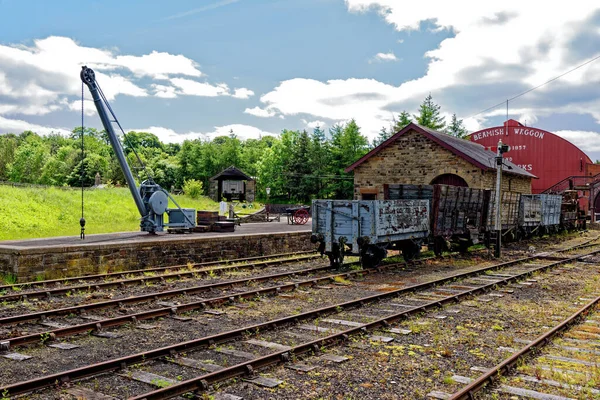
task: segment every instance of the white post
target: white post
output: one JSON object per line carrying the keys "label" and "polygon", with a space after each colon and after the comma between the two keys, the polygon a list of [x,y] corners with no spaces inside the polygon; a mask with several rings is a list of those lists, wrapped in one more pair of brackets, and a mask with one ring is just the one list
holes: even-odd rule
{"label": "white post", "polygon": [[498,146],[496,158],[497,175],[496,182],[496,199],[495,203],[496,209],[495,222],[496,238],[495,251],[494,255],[498,258],[501,254],[500,248],[501,246],[502,226],[501,215],[501,191],[502,169],[502,144],[501,139],[498,143]]}

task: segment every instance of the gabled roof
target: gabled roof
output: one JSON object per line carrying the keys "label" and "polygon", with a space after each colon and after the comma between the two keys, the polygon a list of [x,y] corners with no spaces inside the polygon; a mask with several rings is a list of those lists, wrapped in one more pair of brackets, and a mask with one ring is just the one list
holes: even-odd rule
{"label": "gabled roof", "polygon": [[239,169],[234,166],[230,166],[216,175],[210,178],[210,180],[243,180],[252,181],[253,179],[245,173]]}
{"label": "gabled roof", "polygon": [[[468,140],[462,139],[440,132],[422,126],[414,123],[411,123],[404,128],[372,150],[354,163],[345,169],[345,172],[350,172],[385,148],[392,144],[401,136],[410,131],[415,131],[425,136],[451,152],[483,170],[496,170],[495,161],[495,153],[485,149],[485,147],[479,144]],[[505,159],[503,171],[507,173],[515,174],[537,179],[537,177]]]}

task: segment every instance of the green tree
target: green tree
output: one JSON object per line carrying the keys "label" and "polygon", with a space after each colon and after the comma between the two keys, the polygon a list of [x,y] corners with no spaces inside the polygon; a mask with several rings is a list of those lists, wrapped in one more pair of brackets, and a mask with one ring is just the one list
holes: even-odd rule
{"label": "green tree", "polygon": [[331,156],[331,144],[327,139],[325,133],[320,127],[316,127],[313,131],[310,144],[309,163],[310,169],[312,176],[311,182],[312,192],[317,198],[328,197],[329,193],[326,189],[327,187]]}
{"label": "green tree", "polygon": [[126,135],[122,141],[124,150],[126,154],[134,150],[138,151],[142,148],[149,149],[163,149],[163,145],[160,141],[157,136],[151,133],[143,132],[130,131]]}
{"label": "green tree", "polygon": [[379,132],[377,137],[373,139],[372,146],[373,147],[377,147],[388,139],[393,135],[393,131],[389,131],[384,127],[383,126]]}
{"label": "green tree", "polygon": [[8,175],[10,180],[14,182],[29,183],[39,183],[39,180],[42,175],[42,170],[49,156],[48,149],[43,145],[41,141],[26,139],[18,148],[15,153],[14,162],[8,165]]}
{"label": "green tree", "polygon": [[376,147],[400,131],[405,127],[412,122],[410,114],[404,110],[399,114],[397,119],[394,115],[392,122],[388,128],[382,127],[377,137],[373,141],[373,147]]}
{"label": "green tree", "polygon": [[15,154],[18,147],[18,143],[17,136],[13,134],[6,134],[4,135],[0,135],[0,180],[6,180],[9,178],[8,173],[8,166],[14,162]]}
{"label": "green tree", "polygon": [[169,157],[161,159],[155,161],[152,165],[153,176],[156,183],[167,190],[171,190],[172,187],[178,186],[179,166],[175,157]]}
{"label": "green tree", "polygon": [[412,122],[412,120],[410,114],[404,110],[398,115],[398,119],[394,118],[393,122],[394,124],[392,128],[392,130],[393,134],[394,134],[401,130]]}
{"label": "green tree", "polygon": [[430,93],[424,100],[420,106],[419,111],[419,116],[415,115],[414,117],[417,123],[422,126],[438,131],[443,131],[445,127],[445,123],[444,118],[440,114],[440,106],[434,103]]}
{"label": "green tree", "polygon": [[[79,162],[68,177],[67,181],[70,186],[81,186],[83,181],[83,186],[88,187],[93,186],[95,182],[95,177],[96,173],[100,173],[101,176],[104,176],[108,168],[108,160],[105,158],[97,154],[88,153],[83,161]],[[83,170],[83,177],[82,174],[82,168]]]}
{"label": "green tree", "polygon": [[334,198],[343,199],[349,199],[353,197],[353,175],[344,172],[345,169],[368,152],[368,140],[360,133],[360,129],[353,118],[347,125],[343,127],[339,125],[334,126],[330,131],[332,138],[332,154],[331,169],[333,181],[331,185]]}
{"label": "green tree", "polygon": [[462,119],[458,119],[455,113],[454,113],[451,120],[450,125],[446,129],[446,133],[453,136],[460,138],[466,138],[468,135],[468,130],[464,127]]}
{"label": "green tree", "polygon": [[276,141],[272,147],[266,149],[258,164],[258,174],[260,186],[260,193],[261,197],[266,198],[266,192],[263,190],[267,187],[271,187],[271,192],[269,196],[270,202],[274,202],[274,199],[283,198],[287,198],[287,190],[288,186],[287,181],[287,177],[283,175],[283,161],[281,156],[283,148],[281,141]]}
{"label": "green tree", "polygon": [[66,185],[70,174],[81,159],[81,151],[71,146],[63,146],[58,149],[55,154],[50,157],[45,164],[40,178],[39,183],[47,185],[54,185],[61,186]]}
{"label": "green tree", "polygon": [[290,198],[297,199],[303,202],[307,202],[310,198],[314,191],[312,186],[313,182],[309,176],[312,174],[310,163],[310,148],[311,142],[307,132],[304,130],[301,132],[293,132],[293,145],[291,149],[291,156],[289,160],[288,171],[288,181],[289,189],[288,191]]}

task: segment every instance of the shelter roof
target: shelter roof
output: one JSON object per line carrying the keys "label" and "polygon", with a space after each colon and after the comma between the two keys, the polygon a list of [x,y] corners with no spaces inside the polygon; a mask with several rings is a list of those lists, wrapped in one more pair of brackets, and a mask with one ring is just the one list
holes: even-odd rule
{"label": "shelter roof", "polygon": [[[345,169],[346,172],[350,172],[385,148],[391,145],[401,136],[410,131],[415,131],[425,136],[451,152],[483,170],[496,170],[495,161],[496,154],[477,143],[467,140],[458,138],[414,123],[411,123],[404,128],[372,150],[354,163]],[[537,177],[505,159],[504,162],[504,172],[538,179]]]}
{"label": "shelter roof", "polygon": [[241,180],[251,181],[255,180],[239,169],[234,166],[230,166],[222,171],[218,174],[210,178],[210,180]]}

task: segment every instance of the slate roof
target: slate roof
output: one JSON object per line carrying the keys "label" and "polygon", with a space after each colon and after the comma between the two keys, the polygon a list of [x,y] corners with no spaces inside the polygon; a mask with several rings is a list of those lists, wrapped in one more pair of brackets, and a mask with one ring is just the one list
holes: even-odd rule
{"label": "slate roof", "polygon": [[[485,147],[477,143],[467,140],[454,137],[447,134],[430,129],[414,123],[411,123],[404,128],[351,165],[344,170],[349,173],[364,162],[378,153],[383,149],[395,142],[399,137],[412,130],[419,132],[453,153],[478,167],[484,170],[496,170],[495,161],[495,153],[485,149]],[[503,172],[511,174],[520,175],[536,179],[537,177],[505,159],[504,162]]]}
{"label": "slate roof", "polygon": [[253,179],[245,173],[234,166],[230,166],[216,175],[210,178],[210,180],[242,180],[253,181]]}

